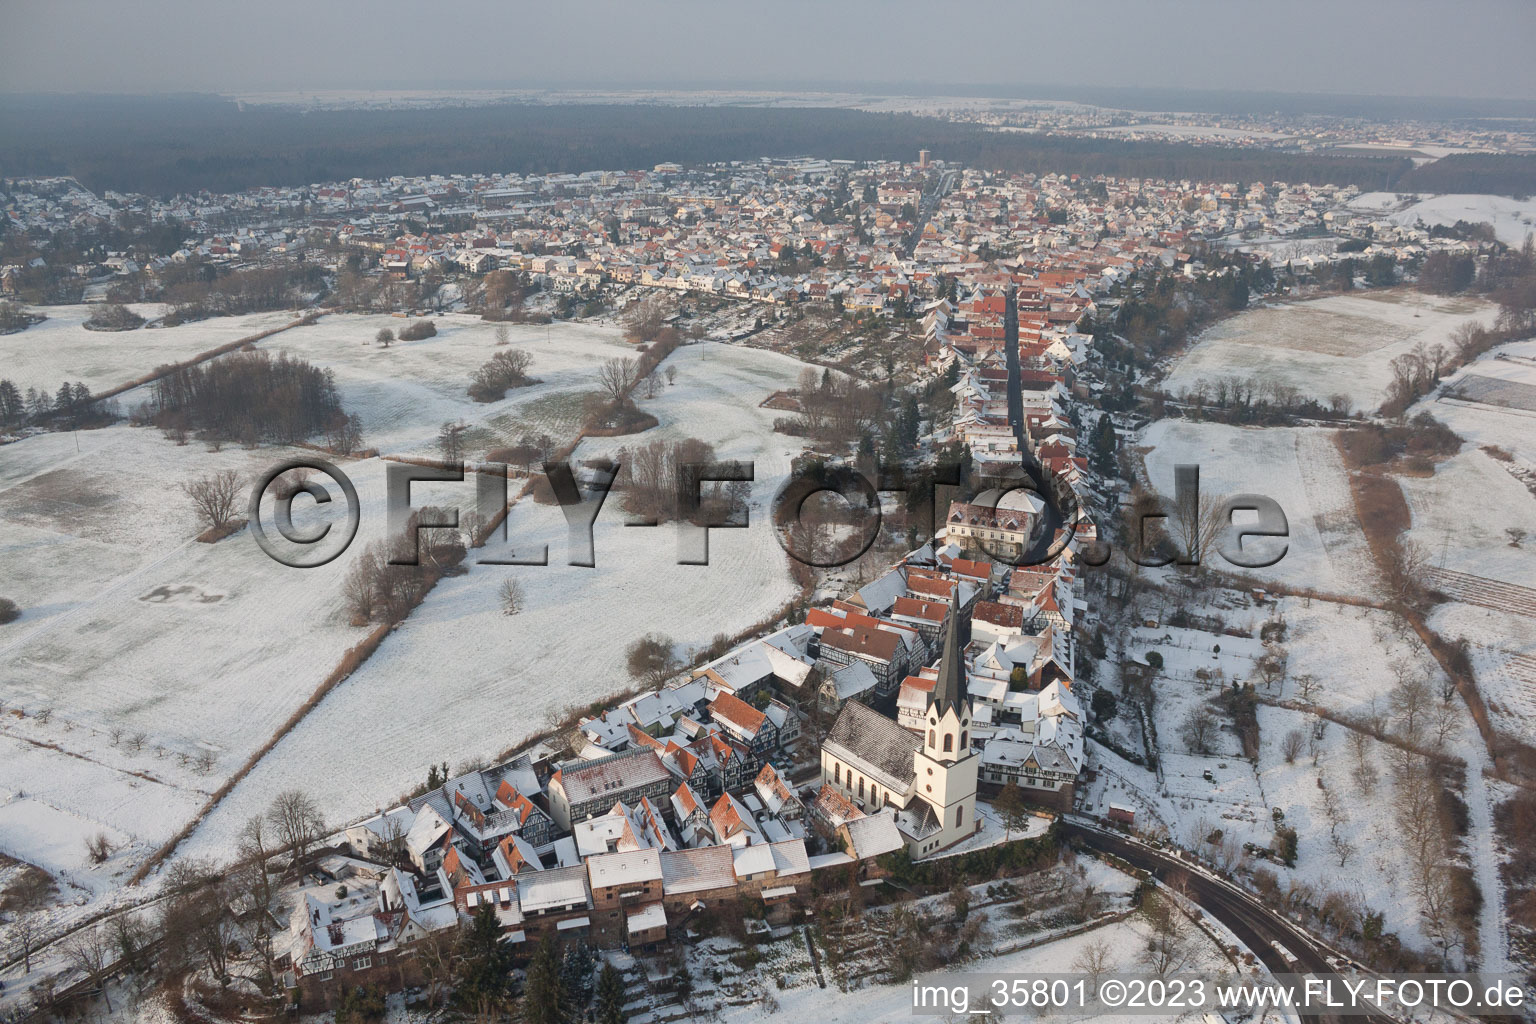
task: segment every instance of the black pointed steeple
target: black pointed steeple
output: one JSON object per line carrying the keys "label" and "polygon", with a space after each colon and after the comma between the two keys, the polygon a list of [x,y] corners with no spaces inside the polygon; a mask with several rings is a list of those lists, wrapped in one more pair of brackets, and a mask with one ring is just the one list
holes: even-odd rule
{"label": "black pointed steeple", "polygon": [[946,618],[944,648],[939,664],[939,675],[934,689],[933,706],[940,718],[951,708],[955,708],[958,714],[962,705],[968,701],[967,675],[963,659],[960,640],[959,601],[959,582],[955,581]]}

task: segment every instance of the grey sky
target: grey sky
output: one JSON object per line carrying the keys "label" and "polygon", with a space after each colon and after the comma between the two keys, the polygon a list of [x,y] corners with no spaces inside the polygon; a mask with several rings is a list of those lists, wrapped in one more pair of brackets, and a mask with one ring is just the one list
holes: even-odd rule
{"label": "grey sky", "polygon": [[672,84],[763,85],[792,90],[801,82],[990,83],[1493,97],[1536,100],[1536,4],[1528,0],[1194,0],[1010,3],[963,0],[738,3],[690,0],[565,3],[465,0],[443,3],[343,0],[137,0],[131,4],[64,0],[0,0],[0,92],[204,92]]}

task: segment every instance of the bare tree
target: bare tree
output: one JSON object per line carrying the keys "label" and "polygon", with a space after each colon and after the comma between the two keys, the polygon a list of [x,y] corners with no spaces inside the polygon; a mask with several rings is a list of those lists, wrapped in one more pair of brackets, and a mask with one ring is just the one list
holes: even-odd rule
{"label": "bare tree", "polygon": [[665,370],[665,374],[668,385],[674,385],[677,374],[677,369],[675,365],[669,364]]}
{"label": "bare tree", "polygon": [[1461,712],[1456,703],[1443,701],[1434,706],[1430,716],[1431,720],[1430,727],[1433,731],[1436,747],[1444,750],[1458,735],[1461,725]]}
{"label": "bare tree", "polygon": [[620,358],[616,357],[605,362],[598,370],[598,382],[604,392],[614,406],[620,406],[627,402],[629,392],[636,382],[638,371],[638,363],[632,358]]}
{"label": "bare tree", "polygon": [[225,470],[181,485],[200,520],[208,529],[221,529],[234,518],[239,490],[239,477],[233,470]]}
{"label": "bare tree", "polygon": [[494,333],[496,346],[504,346],[510,343],[510,330],[506,324],[497,324]]}
{"label": "bare tree", "polygon": [[678,663],[673,651],[673,641],[665,635],[653,633],[642,636],[626,648],[627,667],[631,677],[648,686],[658,688],[677,671]]}
{"label": "bare tree", "polygon": [[395,335],[391,328],[386,327],[380,329],[375,336],[376,343],[383,347],[388,348],[395,341]]}
{"label": "bare tree", "polygon": [[1096,989],[1099,978],[1111,971],[1113,963],[1112,948],[1106,939],[1096,938],[1084,945],[1071,965],[1072,970],[1088,975],[1091,989]]}
{"label": "bare tree", "polygon": [[239,833],[237,841],[241,856],[255,867],[259,891],[255,894],[263,910],[270,906],[271,898],[270,880],[267,867],[269,857],[270,833],[267,818],[260,814],[250,816]]}
{"label": "bare tree", "polygon": [[1197,502],[1182,502],[1174,504],[1169,520],[1174,535],[1184,553],[1184,557],[1194,562],[1203,564],[1216,542],[1229,525],[1228,512],[1225,500],[1209,494],[1202,494]]}
{"label": "bare tree", "polygon": [[1349,858],[1354,852],[1353,846],[1336,831],[1330,836],[1330,841],[1333,852],[1338,858],[1338,866],[1342,868],[1346,865]]}
{"label": "bare tree", "polygon": [[1254,664],[1256,674],[1267,688],[1275,688],[1285,679],[1288,663],[1288,653],[1284,647],[1276,645],[1266,650]]}
{"label": "bare tree", "polygon": [[1162,978],[1188,968],[1193,962],[1196,950],[1180,912],[1173,904],[1171,896],[1160,893],[1149,898],[1143,910],[1151,926],[1151,934],[1140,956],[1141,963],[1151,972]]}
{"label": "bare tree", "polygon": [[20,950],[23,962],[24,974],[30,974],[30,959],[41,935],[41,928],[35,915],[28,913],[16,913],[13,917],[10,933],[13,941]]}
{"label": "bare tree", "polygon": [[1301,730],[1292,729],[1284,735],[1281,745],[1281,751],[1286,764],[1293,764],[1301,753],[1305,745],[1305,738]]}
{"label": "bare tree", "polygon": [[277,794],[267,812],[267,820],[281,846],[288,847],[292,854],[292,863],[296,866],[301,864],[310,847],[319,839],[324,829],[323,817],[314,801],[302,791],[294,789]]}
{"label": "bare tree", "polygon": [[521,586],[516,579],[509,577],[503,581],[498,591],[498,595],[504,614],[509,615],[517,615],[524,607],[524,594]]}
{"label": "bare tree", "polygon": [[465,451],[464,434],[468,429],[468,425],[462,421],[456,423],[447,421],[441,424],[436,443],[443,460],[450,462],[457,462],[463,458]]}
{"label": "bare tree", "polygon": [[106,986],[107,971],[112,962],[110,943],[103,928],[87,927],[80,930],[63,945],[63,952],[69,964],[86,976],[91,984],[99,990],[109,1014],[112,1008]]}
{"label": "bare tree", "polygon": [[1295,688],[1297,695],[1302,701],[1311,704],[1318,689],[1319,683],[1315,675],[1308,673],[1301,673],[1294,677]]}
{"label": "bare tree", "polygon": [[1389,693],[1389,704],[1398,719],[1403,736],[1411,739],[1419,735],[1433,702],[1433,694],[1430,686],[1421,673],[1414,669],[1399,669],[1400,684]]}
{"label": "bare tree", "polygon": [[86,839],[86,847],[90,861],[95,864],[103,864],[111,854],[113,848],[110,840],[104,832],[98,832]]}
{"label": "bare tree", "polygon": [[1186,717],[1181,730],[1185,742],[1193,752],[1200,754],[1210,754],[1211,743],[1215,736],[1219,727],[1219,722],[1209,708],[1202,704],[1192,709]]}

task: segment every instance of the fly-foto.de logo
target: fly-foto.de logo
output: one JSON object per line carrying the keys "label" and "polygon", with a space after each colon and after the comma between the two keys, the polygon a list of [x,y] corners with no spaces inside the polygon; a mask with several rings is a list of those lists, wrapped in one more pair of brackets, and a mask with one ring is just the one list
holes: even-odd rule
{"label": "fly-foto.de logo", "polygon": [[[797,467],[776,491],[769,508],[770,525],[783,551],[802,564],[825,568],[853,563],[875,543],[892,504],[928,537],[943,531],[949,541],[1014,567],[1047,564],[1067,553],[1081,565],[1107,565],[1116,550],[1075,499],[1074,488],[1040,470],[1040,479],[1025,472],[962,501],[965,473],[960,465],[943,465],[916,471],[904,466],[880,466],[871,476],[851,466],[815,464]],[[1240,569],[1275,565],[1288,552],[1289,524],[1279,503],[1269,496],[1245,493],[1219,498],[1201,495],[1197,465],[1177,465],[1173,499],[1146,496],[1122,518],[1126,559],[1147,567],[1199,565],[1211,550]],[[346,473],[323,458],[297,458],[272,466],[253,484],[248,517],[257,545],[273,559],[293,568],[319,568],[345,552],[357,535],[363,510],[357,489]],[[467,473],[474,475],[474,516],[483,530],[476,542],[507,541],[508,466],[501,463],[446,462],[430,465],[387,462],[385,512],[390,565],[419,565],[421,531],[462,528],[458,507],[413,505],[414,484],[464,483]],[[669,513],[677,532],[677,565],[709,565],[709,531],[753,527],[748,505],[705,501],[705,487],[755,482],[755,466],[746,460],[678,463]],[[543,463],[543,476],[567,526],[566,565],[596,567],[594,526],[623,469],[618,462],[602,461],[585,465],[581,474],[567,462]],[[813,500],[833,500],[843,541],[830,546],[816,542],[816,530],[827,525],[814,514]],[[339,498],[346,503],[343,522],[295,523],[295,502],[308,500],[312,509],[324,509]],[[535,554],[515,555],[482,553],[477,564],[549,565],[549,546],[541,544]],[[659,528],[662,515],[630,512],[622,526]],[[314,474],[330,479],[332,486],[322,485]]]}

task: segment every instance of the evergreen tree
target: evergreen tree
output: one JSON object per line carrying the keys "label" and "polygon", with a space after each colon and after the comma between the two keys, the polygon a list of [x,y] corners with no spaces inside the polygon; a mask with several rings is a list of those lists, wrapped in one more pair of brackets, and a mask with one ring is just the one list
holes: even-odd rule
{"label": "evergreen tree", "polygon": [[561,959],[551,938],[545,937],[541,942],[528,969],[524,998],[524,1016],[529,1024],[563,1024],[567,1019],[567,997],[561,971]]}
{"label": "evergreen tree", "polygon": [[600,975],[597,988],[597,1024],[625,1024],[628,1015],[624,1012],[625,988],[619,971],[610,964],[606,964]]}
{"label": "evergreen tree", "polygon": [[489,1024],[500,1019],[508,1007],[512,994],[510,947],[501,942],[500,927],[494,908],[483,904],[461,934],[458,944],[455,974],[455,1000],[481,1024]]}
{"label": "evergreen tree", "polygon": [[25,408],[24,401],[20,392],[11,380],[0,380],[0,424],[8,425],[14,423],[19,423],[25,415]]}

